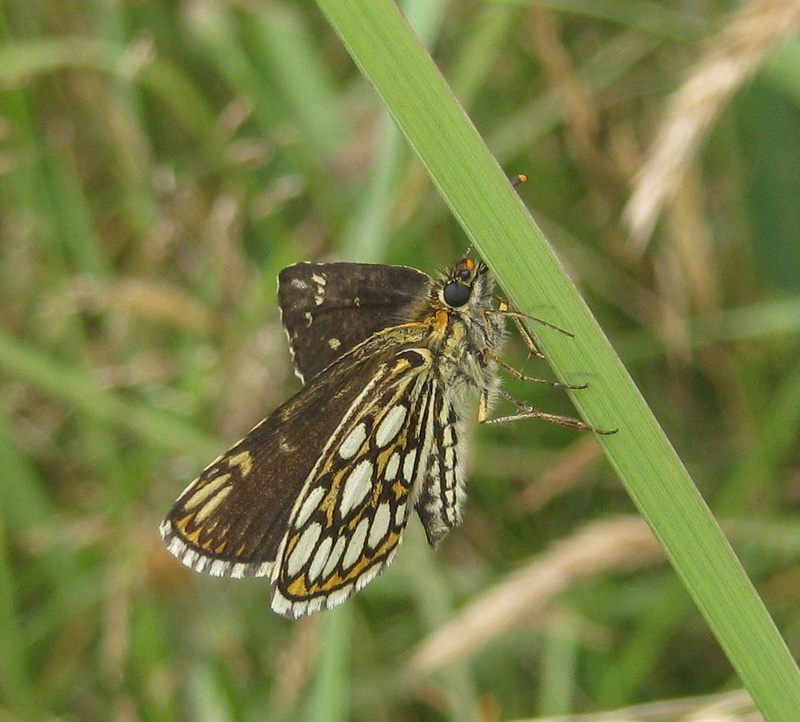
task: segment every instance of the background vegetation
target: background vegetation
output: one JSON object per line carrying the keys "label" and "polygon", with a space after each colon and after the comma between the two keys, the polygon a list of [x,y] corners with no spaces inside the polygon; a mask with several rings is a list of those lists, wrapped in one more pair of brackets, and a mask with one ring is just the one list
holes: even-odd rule
{"label": "background vegetation", "polygon": [[[276,272],[296,260],[333,258],[404,263],[431,271],[461,255],[466,241],[313,3],[143,2],[126,4],[4,2],[0,54],[0,505],[0,712],[9,720],[503,719],[606,710],[646,702],[670,720],[713,701],[677,699],[710,694],[744,720],[750,708],[727,661],[590,438],[535,422],[475,431],[467,522],[433,553],[415,521],[393,568],[338,611],[291,623],[269,612],[265,582],[210,579],[185,571],[162,549],[157,524],[187,480],[296,388],[274,300]],[[798,57],[796,3],[762,2],[742,11],[725,3],[554,2],[438,3],[407,3],[407,13],[504,168],[531,176],[521,193],[582,290],[727,532],[795,655],[800,644],[798,615],[800,370],[797,351],[800,308]],[[569,414],[567,399],[550,389],[507,381],[513,393],[549,410]],[[516,344],[507,359],[531,373],[546,375]]]}

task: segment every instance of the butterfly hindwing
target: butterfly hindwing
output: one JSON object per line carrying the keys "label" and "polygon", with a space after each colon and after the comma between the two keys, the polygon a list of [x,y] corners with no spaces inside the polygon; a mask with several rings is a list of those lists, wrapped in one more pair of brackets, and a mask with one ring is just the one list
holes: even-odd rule
{"label": "butterfly hindwing", "polygon": [[428,459],[428,468],[415,505],[430,544],[434,546],[454,527],[460,524],[463,505],[465,500],[465,482],[464,453],[461,447],[464,436],[463,423],[456,408],[437,386],[431,397],[431,416],[434,432]]}
{"label": "butterfly hindwing", "polygon": [[353,404],[353,411],[338,428],[334,438],[309,478],[292,511],[273,575],[273,610],[292,617],[329,608],[343,601],[371,580],[390,562],[399,543],[418,490],[425,475],[429,444],[429,405],[424,397],[430,388],[431,355],[427,349],[409,348],[396,353],[392,361],[380,367],[363,399]]}

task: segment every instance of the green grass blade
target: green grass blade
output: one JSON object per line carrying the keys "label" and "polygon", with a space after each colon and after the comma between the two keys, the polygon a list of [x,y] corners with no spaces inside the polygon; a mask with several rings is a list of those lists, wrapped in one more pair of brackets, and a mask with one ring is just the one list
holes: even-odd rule
{"label": "green grass blade", "polygon": [[559,376],[573,383],[589,383],[589,387],[572,395],[582,416],[596,428],[619,428],[619,434],[598,438],[609,460],[650,525],[745,685],[768,720],[794,720],[800,705],[800,672],[744,571],[656,420],[519,198],[452,95],[446,83],[393,4],[385,0],[317,0],[363,73],[368,77],[462,226],[494,271],[513,303],[522,311],[545,319],[575,333],[573,338],[547,328],[535,328],[536,336]]}
{"label": "green grass blade", "polygon": [[111,424],[134,434],[139,438],[171,451],[178,448],[202,458],[218,450],[218,443],[194,429],[189,425],[165,413],[154,409],[140,402],[125,399],[101,388],[89,375],[68,367],[58,360],[4,332],[0,332],[0,370],[12,377],[17,378],[55,399],[59,400],[99,424]]}
{"label": "green grass blade", "polygon": [[321,635],[320,654],[316,664],[314,681],[307,702],[306,719],[315,719],[337,722],[347,719],[350,692],[349,679],[351,664],[351,652],[350,637],[353,625],[352,610],[348,607],[340,607],[332,611],[321,620],[320,627]]}

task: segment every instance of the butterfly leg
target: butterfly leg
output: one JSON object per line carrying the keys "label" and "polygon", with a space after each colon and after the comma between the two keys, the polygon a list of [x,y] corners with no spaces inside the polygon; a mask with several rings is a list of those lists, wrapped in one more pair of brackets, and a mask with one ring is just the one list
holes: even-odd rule
{"label": "butterfly leg", "polygon": [[[543,320],[510,310],[507,301],[500,300],[498,309],[494,312],[505,318],[511,318],[515,325],[520,336],[528,349],[529,357],[534,356],[545,360],[545,355],[540,351],[531,335],[522,323],[522,319],[529,319],[560,332],[572,338],[573,334]],[[573,385],[529,376],[504,362],[496,354],[484,352],[500,366],[520,380],[546,384],[556,387],[574,390],[586,388],[586,385]]]}
{"label": "butterfly leg", "polygon": [[553,387],[571,390],[579,390],[587,388],[587,384],[575,385],[560,382],[526,375],[521,371],[506,363],[495,354],[485,352],[485,356],[493,361],[516,378],[523,381],[545,384]]}
{"label": "butterfly leg", "polygon": [[479,402],[478,421],[483,424],[497,424],[508,423],[528,419],[538,418],[562,426],[584,431],[593,431],[602,435],[608,435],[617,433],[618,429],[610,430],[601,430],[589,425],[578,419],[572,417],[544,412],[520,401],[503,390],[498,390],[498,394],[513,404],[518,410],[514,413],[494,418],[488,418],[488,394],[482,394]]}
{"label": "butterfly leg", "polygon": [[511,318],[514,322],[519,332],[529,349],[533,354],[543,358],[543,355],[536,345],[532,337],[522,324],[522,320],[530,320],[542,326],[549,328],[569,337],[574,337],[573,333],[554,324],[537,317],[517,311],[512,310],[508,302],[502,299],[498,299],[498,307],[494,312],[507,318]]}
{"label": "butterfly leg", "polygon": [[[538,358],[545,359],[544,353],[540,351],[531,335],[522,323],[520,315],[510,311],[506,310],[503,315],[511,318],[529,353],[529,357],[534,356]],[[503,306],[505,304],[501,304],[501,311]]]}

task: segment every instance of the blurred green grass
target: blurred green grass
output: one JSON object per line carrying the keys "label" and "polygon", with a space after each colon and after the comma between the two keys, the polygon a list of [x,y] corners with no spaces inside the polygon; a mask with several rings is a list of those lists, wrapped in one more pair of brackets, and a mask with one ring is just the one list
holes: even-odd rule
{"label": "blurred green grass", "polygon": [[[274,3],[248,7],[207,2],[113,4],[16,2],[0,9],[0,159],[0,409],[0,710],[9,719],[144,720],[345,719],[493,719],[608,709],[645,701],[724,691],[736,684],[731,669],[673,573],[663,564],[635,574],[605,574],[562,595],[550,621],[500,638],[441,673],[407,678],[403,666],[414,647],[465,603],[590,520],[633,509],[608,467],[588,461],[535,514],[519,502],[526,490],[579,440],[566,430],[531,424],[476,430],[466,523],[434,555],[414,524],[393,568],[343,607],[319,619],[290,623],[271,615],[265,582],[210,579],[187,573],[162,549],[156,527],[175,496],[205,463],[295,389],[274,300],[276,272],[292,261],[330,257],[405,263],[430,271],[462,254],[466,241],[312,3]],[[504,168],[532,176],[521,194],[565,261],[723,524],[748,519],[734,543],[796,656],[798,648],[798,381],[797,326],[776,324],[777,301],[797,302],[800,276],[784,272],[797,254],[796,201],[784,159],[799,156],[797,86],[788,66],[770,65],[719,119],[693,180],[700,200],[693,223],[671,217],[645,257],[626,254],[620,217],[631,177],[664,103],[725,17],[726,5],[709,6],[705,17],[667,16],[619,14],[628,3],[606,3],[603,18],[576,2],[560,18],[559,37],[601,122],[589,153],[536,50],[529,6],[521,4],[452,7],[420,2],[408,10]],[[708,243],[709,264],[698,280],[669,249],[670,231],[690,234],[686,243]],[[569,413],[567,400],[551,390],[508,382],[512,392],[550,410]],[[725,324],[747,311],[749,334],[724,333]],[[525,353],[513,347],[508,356],[522,366]]]}

